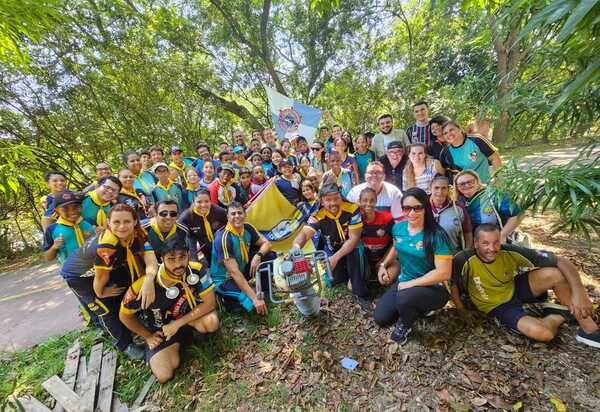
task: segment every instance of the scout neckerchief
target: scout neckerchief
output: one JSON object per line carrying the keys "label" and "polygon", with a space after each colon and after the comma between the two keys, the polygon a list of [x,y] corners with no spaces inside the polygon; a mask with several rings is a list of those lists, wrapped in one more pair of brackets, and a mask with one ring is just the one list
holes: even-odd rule
{"label": "scout neckerchief", "polygon": [[430,202],[435,220],[439,223],[439,218],[442,213],[447,209],[451,207],[451,201],[448,199],[445,200],[443,205],[442,206],[438,208],[434,203],[432,199],[430,197]]}
{"label": "scout neckerchief", "polygon": [[184,278],[177,279],[170,276],[164,267],[164,264],[161,264],[158,273],[158,281],[161,286],[167,290],[170,289],[164,284],[163,279],[176,284],[181,284],[183,288],[186,299],[191,309],[189,310],[194,309],[197,304],[196,300],[189,286]]}
{"label": "scout neckerchief", "polygon": [[242,229],[238,234],[238,231],[229,223],[228,222],[224,230],[229,232],[233,235],[239,238],[240,251],[242,260],[244,263],[248,263],[249,259],[248,251],[245,243],[243,237],[244,233],[244,229],[242,227]]}
{"label": "scout neckerchief", "polygon": [[208,220],[207,217],[210,212],[210,209],[209,210],[206,214],[203,214],[196,210],[196,208],[192,208],[193,213],[201,217],[203,220],[206,235],[209,241],[212,242],[214,241],[214,237],[212,229]]}
{"label": "scout neckerchief", "polygon": [[342,210],[340,206],[340,209],[335,217],[333,214],[332,214],[326,209],[324,209],[325,213],[325,216],[334,221],[341,241],[344,242],[346,239],[343,228],[340,222],[339,221],[340,216],[341,218]]}
{"label": "scout neckerchief", "polygon": [[156,218],[152,218],[150,221],[151,227],[153,229],[160,239],[163,242],[170,238],[176,231],[177,229],[177,225],[175,222],[165,238],[162,232],[158,225]]}
{"label": "scout neckerchief", "polygon": [[158,187],[162,189],[167,192],[168,192],[170,188],[173,184],[170,180],[166,187],[159,181],[156,185],[156,187]]}
{"label": "scout neckerchief", "polygon": [[131,190],[131,191],[123,187],[121,190],[121,193],[136,199],[142,207],[145,215],[146,214],[147,214],[146,208],[144,203],[137,193],[135,189]]}
{"label": "scout neckerchief", "polygon": [[140,270],[138,266],[137,261],[131,249],[135,241],[135,234],[132,234],[127,241],[120,240],[121,245],[126,249],[126,259],[131,279],[132,285],[136,279],[140,278]]}
{"label": "scout neckerchief", "polygon": [[97,190],[93,190],[88,193],[89,197],[96,206],[98,206],[98,210],[96,218],[96,222],[98,226],[106,227],[107,219],[106,213],[104,207],[110,205],[110,202],[102,202],[96,191]]}
{"label": "scout neckerchief", "polygon": [[65,219],[61,218],[60,216],[57,221],[57,223],[68,227],[72,227],[75,232],[78,245],[78,246],[82,246],[83,245],[85,241],[83,233],[79,225],[83,220],[82,216],[74,223]]}
{"label": "scout neckerchief", "polygon": [[228,205],[231,203],[231,194],[229,189],[230,187],[230,183],[226,184],[223,184],[220,179],[218,181],[219,185],[222,189],[223,193],[223,199],[225,204]]}

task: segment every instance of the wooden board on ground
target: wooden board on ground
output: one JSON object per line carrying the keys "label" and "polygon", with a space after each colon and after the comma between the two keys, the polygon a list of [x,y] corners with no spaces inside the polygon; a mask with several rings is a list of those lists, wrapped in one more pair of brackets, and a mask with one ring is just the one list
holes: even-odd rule
{"label": "wooden board on ground", "polygon": [[111,412],[111,405],[113,397],[113,391],[117,359],[117,354],[112,350],[104,353],[102,361],[99,384],[98,399],[96,408],[103,412]]}
{"label": "wooden board on ground", "polygon": [[76,394],[82,395],[87,376],[87,359],[85,356],[81,356],[74,389]]}
{"label": "wooden board on ground", "polygon": [[113,394],[111,409],[111,412],[129,412],[129,410],[127,406],[121,402],[116,393]]}
{"label": "wooden board on ground", "polygon": [[[80,355],[81,350],[80,345],[79,339],[77,339],[69,350],[65,362],[65,366],[62,377],[63,382],[71,389],[75,389],[75,384],[78,371]],[[53,410],[55,412],[62,412],[63,410],[62,406],[57,402]]]}
{"label": "wooden board on ground", "polygon": [[58,376],[55,375],[42,383],[42,387],[52,395],[62,406],[67,412],[78,412],[82,411],[81,398],[62,381]]}
{"label": "wooden board on ground", "polygon": [[145,398],[151,387],[156,381],[156,378],[153,374],[144,385],[135,401],[134,402],[131,408],[133,410],[140,408]]}
{"label": "wooden board on ground", "polygon": [[18,398],[18,401],[25,411],[26,412],[50,412],[50,410],[43,404],[35,398],[26,394],[25,396]]}
{"label": "wooden board on ground", "polygon": [[95,403],[96,393],[102,361],[102,343],[98,343],[92,347],[87,370],[87,377],[84,386],[83,394],[81,395],[82,399],[81,408],[82,406],[82,412],[93,412]]}

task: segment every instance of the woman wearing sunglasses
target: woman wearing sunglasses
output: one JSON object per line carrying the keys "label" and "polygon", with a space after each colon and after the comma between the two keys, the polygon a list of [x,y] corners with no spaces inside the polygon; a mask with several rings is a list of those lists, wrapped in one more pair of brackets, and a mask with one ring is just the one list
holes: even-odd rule
{"label": "woman wearing sunglasses", "polygon": [[508,196],[499,194],[493,187],[487,187],[482,183],[478,174],[472,170],[464,170],[455,176],[454,181],[456,188],[455,195],[455,199],[466,208],[472,223],[473,234],[479,224],[487,223],[494,224],[500,227],[501,231],[501,243],[507,243],[508,236],[516,230],[520,222],[522,211]]}
{"label": "woman wearing sunglasses", "polygon": [[379,265],[378,274],[379,279],[385,279],[392,275],[387,272],[396,259],[400,262],[401,268],[400,276],[383,295],[376,308],[374,315],[375,322],[383,328],[396,324],[390,338],[401,344],[405,343],[416,318],[443,307],[449,299],[449,295],[443,283],[451,277],[453,251],[446,233],[435,221],[427,194],[421,188],[411,188],[404,193],[401,203],[406,220],[396,223],[392,230],[393,245]]}

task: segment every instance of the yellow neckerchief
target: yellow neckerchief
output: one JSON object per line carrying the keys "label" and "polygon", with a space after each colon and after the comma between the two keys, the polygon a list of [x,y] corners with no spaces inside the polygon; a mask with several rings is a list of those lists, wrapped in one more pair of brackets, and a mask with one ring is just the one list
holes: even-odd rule
{"label": "yellow neckerchief", "polygon": [[78,245],[78,246],[82,246],[84,244],[85,240],[83,233],[79,225],[83,220],[83,217],[80,216],[78,220],[74,223],[65,219],[61,217],[58,218],[57,223],[68,227],[72,227],[75,232]]}
{"label": "yellow neckerchief", "polygon": [[168,192],[170,188],[173,184],[170,180],[166,187],[159,181],[158,183],[157,181],[156,187],[158,187]]}
{"label": "yellow neckerchief", "polygon": [[161,230],[158,225],[156,218],[152,218],[150,221],[151,227],[163,242],[167,239],[168,239],[176,232],[177,228],[177,224],[175,222],[166,237],[163,237],[162,231]]}
{"label": "yellow neckerchief", "polygon": [[106,227],[107,219],[106,213],[104,207],[108,206],[111,202],[102,202],[97,194],[96,190],[93,190],[87,193],[92,201],[99,209],[97,213],[96,219],[98,226]]}
{"label": "yellow neckerchief", "polygon": [[197,187],[193,187],[191,183],[188,182],[186,186],[186,189],[189,191],[195,191],[200,189],[201,187],[201,186],[199,181]]}
{"label": "yellow neckerchief", "polygon": [[184,278],[178,279],[174,278],[169,275],[164,267],[164,264],[161,264],[158,273],[158,279],[159,283],[163,288],[168,289],[163,282],[163,278],[164,279],[175,284],[181,284],[184,290],[184,293],[187,301],[190,306],[190,310],[195,308],[197,303],[189,286]]}
{"label": "yellow neckerchief", "polygon": [[228,206],[231,202],[231,194],[229,190],[231,184],[229,183],[224,185],[219,178],[219,184],[223,189],[223,196],[224,200]]}
{"label": "yellow neckerchief", "polygon": [[235,236],[239,238],[240,251],[242,260],[244,263],[248,263],[249,259],[248,251],[243,238],[244,230],[243,228],[242,231],[238,233],[236,229],[228,222],[225,228],[225,231],[227,231],[231,233]]}
{"label": "yellow neckerchief", "polygon": [[132,284],[141,277],[139,268],[137,262],[133,253],[131,249],[135,241],[135,234],[132,234],[127,241],[120,240],[120,244],[126,249],[126,259],[131,279]]}
{"label": "yellow neckerchief", "polygon": [[136,177],[136,182],[137,180],[142,187],[142,190],[147,194],[151,193],[151,189],[148,185],[143,179],[142,176],[145,171],[141,170],[139,174]]}
{"label": "yellow neckerchief", "polygon": [[185,161],[181,167],[180,167],[174,162],[172,161],[169,165],[169,166],[174,168],[178,170],[179,172],[183,172],[184,171],[186,166],[185,165]]}
{"label": "yellow neckerchief", "polygon": [[212,242],[214,241],[214,237],[212,229],[209,222],[208,221],[207,217],[210,212],[210,210],[205,214],[203,214],[198,211],[194,208],[192,208],[193,213],[201,217],[202,217],[206,234],[209,241]]}
{"label": "yellow neckerchief", "polygon": [[245,158],[242,162],[244,163],[240,163],[240,160],[235,160],[236,164],[241,167],[248,167],[248,162]]}
{"label": "yellow neckerchief", "polygon": [[299,172],[302,178],[306,178],[307,176],[307,172],[306,174],[302,168],[299,168]]}
{"label": "yellow neckerchief", "polygon": [[327,217],[332,220],[336,223],[336,227],[341,240],[343,243],[346,239],[345,234],[344,236],[344,231],[339,221],[339,219],[342,213],[342,210],[340,206],[340,209],[335,217],[333,214],[332,214],[326,209],[324,209],[325,215]]}
{"label": "yellow neckerchief", "polygon": [[121,193],[134,198],[139,202],[142,207],[144,211],[144,214],[147,214],[146,208],[143,201],[142,200],[134,189],[130,191],[128,190],[123,187],[121,190]]}

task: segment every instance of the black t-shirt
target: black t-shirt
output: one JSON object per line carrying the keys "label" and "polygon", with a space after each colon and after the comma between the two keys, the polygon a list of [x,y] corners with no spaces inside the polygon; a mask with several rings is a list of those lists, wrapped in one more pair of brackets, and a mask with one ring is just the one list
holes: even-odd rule
{"label": "black t-shirt", "polygon": [[396,167],[392,167],[392,166],[386,154],[379,159],[384,166],[385,176],[385,181],[395,185],[398,189],[402,190],[403,176],[403,170],[405,165],[407,161],[407,157],[405,154]]}
{"label": "black t-shirt", "polygon": [[[190,240],[197,242],[198,248],[204,252],[212,247],[212,243],[208,238],[204,223],[204,219],[190,208],[185,211],[178,220],[187,227]],[[221,228],[227,224],[227,210],[217,205],[212,204],[208,215],[206,217],[212,230],[213,236]]]}

